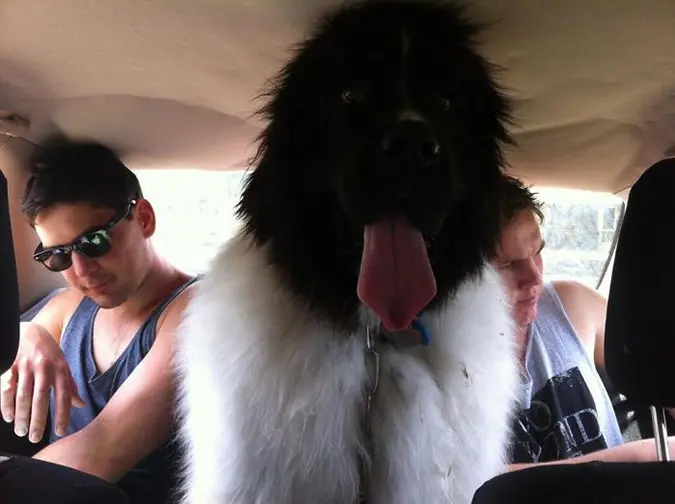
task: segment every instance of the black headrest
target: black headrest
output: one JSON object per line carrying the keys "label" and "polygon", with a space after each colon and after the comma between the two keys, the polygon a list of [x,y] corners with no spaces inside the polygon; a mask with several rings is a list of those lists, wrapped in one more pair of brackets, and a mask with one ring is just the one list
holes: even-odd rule
{"label": "black headrest", "polygon": [[4,174],[0,171],[0,373],[4,372],[12,363],[17,351],[19,336],[19,305],[17,276],[9,212],[8,191],[7,182]]}
{"label": "black headrest", "polygon": [[607,373],[618,391],[639,404],[666,407],[675,406],[675,159],[665,159],[653,165],[639,178],[630,191],[625,214],[618,241],[609,294],[605,338],[605,357]]}
{"label": "black headrest", "polygon": [[675,494],[675,462],[605,463],[591,462],[582,464],[542,465],[498,476],[483,484],[473,497],[472,504],[632,504],[641,502],[649,504],[666,501]]}

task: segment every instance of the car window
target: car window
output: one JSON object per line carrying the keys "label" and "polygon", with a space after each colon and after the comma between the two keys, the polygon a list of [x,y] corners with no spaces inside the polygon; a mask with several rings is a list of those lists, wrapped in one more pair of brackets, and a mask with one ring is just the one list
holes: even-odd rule
{"label": "car window", "polygon": [[[176,265],[193,274],[204,272],[222,244],[236,232],[238,225],[234,212],[242,190],[245,171],[214,171],[179,169],[146,169],[136,171],[146,196],[155,209],[158,221],[154,242],[159,251]],[[599,285],[609,261],[624,205],[623,200],[612,194],[541,187],[533,187],[544,206],[544,219],[542,230],[546,244],[544,251],[545,277],[550,278],[573,278],[595,288]]]}
{"label": "car window", "polygon": [[158,251],[174,264],[192,275],[204,272],[222,244],[233,235],[238,228],[238,223],[234,214],[241,192],[245,171],[212,171],[192,169],[144,169],[135,171],[143,189],[144,195],[152,205],[157,216],[157,227],[153,242]]}
{"label": "car window", "polygon": [[544,274],[547,279],[556,279],[563,278],[574,279],[594,288],[608,285],[608,276],[611,272],[611,261],[625,205],[624,201],[618,196],[608,193],[540,187],[534,189],[543,205],[544,220],[542,226],[542,233],[547,244],[542,254],[544,262]]}

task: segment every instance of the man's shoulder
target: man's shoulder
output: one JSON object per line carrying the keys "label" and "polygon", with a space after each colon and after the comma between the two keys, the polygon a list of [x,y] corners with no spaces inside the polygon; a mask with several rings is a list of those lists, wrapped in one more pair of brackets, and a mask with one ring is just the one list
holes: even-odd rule
{"label": "man's shoulder", "polygon": [[71,317],[84,297],[82,293],[72,288],[64,288],[55,293],[50,293],[47,301],[43,303],[39,310],[29,314],[27,312],[21,321],[35,323],[44,327],[59,342],[64,327],[68,324]]}
{"label": "man's shoulder", "polygon": [[551,281],[551,283],[560,297],[570,297],[587,296],[591,292],[596,292],[586,285],[576,280],[570,279],[557,279]]}
{"label": "man's shoulder", "polygon": [[56,309],[59,311],[66,310],[77,306],[84,296],[76,290],[69,287],[61,287],[50,291],[39,298],[28,308],[21,314],[22,321],[29,322],[45,308],[49,305],[52,310]]}
{"label": "man's shoulder", "polygon": [[50,301],[63,315],[67,317],[71,316],[83,299],[84,299],[85,295],[76,289],[68,287],[64,289],[56,295]]}
{"label": "man's shoulder", "polygon": [[551,282],[563,305],[566,310],[573,309],[579,306],[583,307],[585,304],[590,302],[595,304],[605,302],[604,297],[594,289],[578,281],[569,279],[563,280],[555,280]]}
{"label": "man's shoulder", "polygon": [[606,299],[594,289],[580,282],[573,280],[557,280],[552,282],[569,320],[575,328],[579,336],[585,344],[592,348],[593,347],[599,324],[604,325],[604,320],[606,309]]}
{"label": "man's shoulder", "polygon": [[172,312],[182,312],[190,302],[193,297],[198,286],[199,277],[193,277],[192,279],[187,281],[182,285],[182,289],[169,304],[167,307],[167,311]]}
{"label": "man's shoulder", "polygon": [[199,275],[194,277],[187,277],[185,281],[181,285],[180,290],[176,295],[176,290],[172,294],[174,296],[166,306],[158,322],[158,332],[172,332],[176,330],[182,319],[184,312],[194,295],[201,277]]}

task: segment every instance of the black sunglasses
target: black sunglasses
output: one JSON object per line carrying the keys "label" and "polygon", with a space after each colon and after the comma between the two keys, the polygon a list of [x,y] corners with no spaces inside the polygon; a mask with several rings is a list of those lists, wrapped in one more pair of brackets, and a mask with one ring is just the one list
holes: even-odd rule
{"label": "black sunglasses", "polygon": [[100,257],[106,254],[111,250],[112,246],[110,235],[110,230],[121,221],[129,217],[132,209],[136,205],[136,200],[130,200],[117,212],[113,218],[100,228],[90,230],[77,237],[71,244],[54,246],[45,249],[40,242],[33,255],[33,259],[41,263],[48,269],[54,272],[59,272],[64,271],[72,266],[72,253],[76,251],[90,258],[95,258]]}

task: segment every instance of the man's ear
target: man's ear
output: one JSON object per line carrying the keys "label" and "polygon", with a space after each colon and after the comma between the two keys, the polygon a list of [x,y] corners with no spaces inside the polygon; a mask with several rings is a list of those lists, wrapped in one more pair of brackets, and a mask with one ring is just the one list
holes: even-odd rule
{"label": "man's ear", "polygon": [[153,208],[150,202],[145,199],[140,199],[137,203],[136,214],[142,233],[145,238],[148,238],[154,235],[156,228],[156,216]]}

